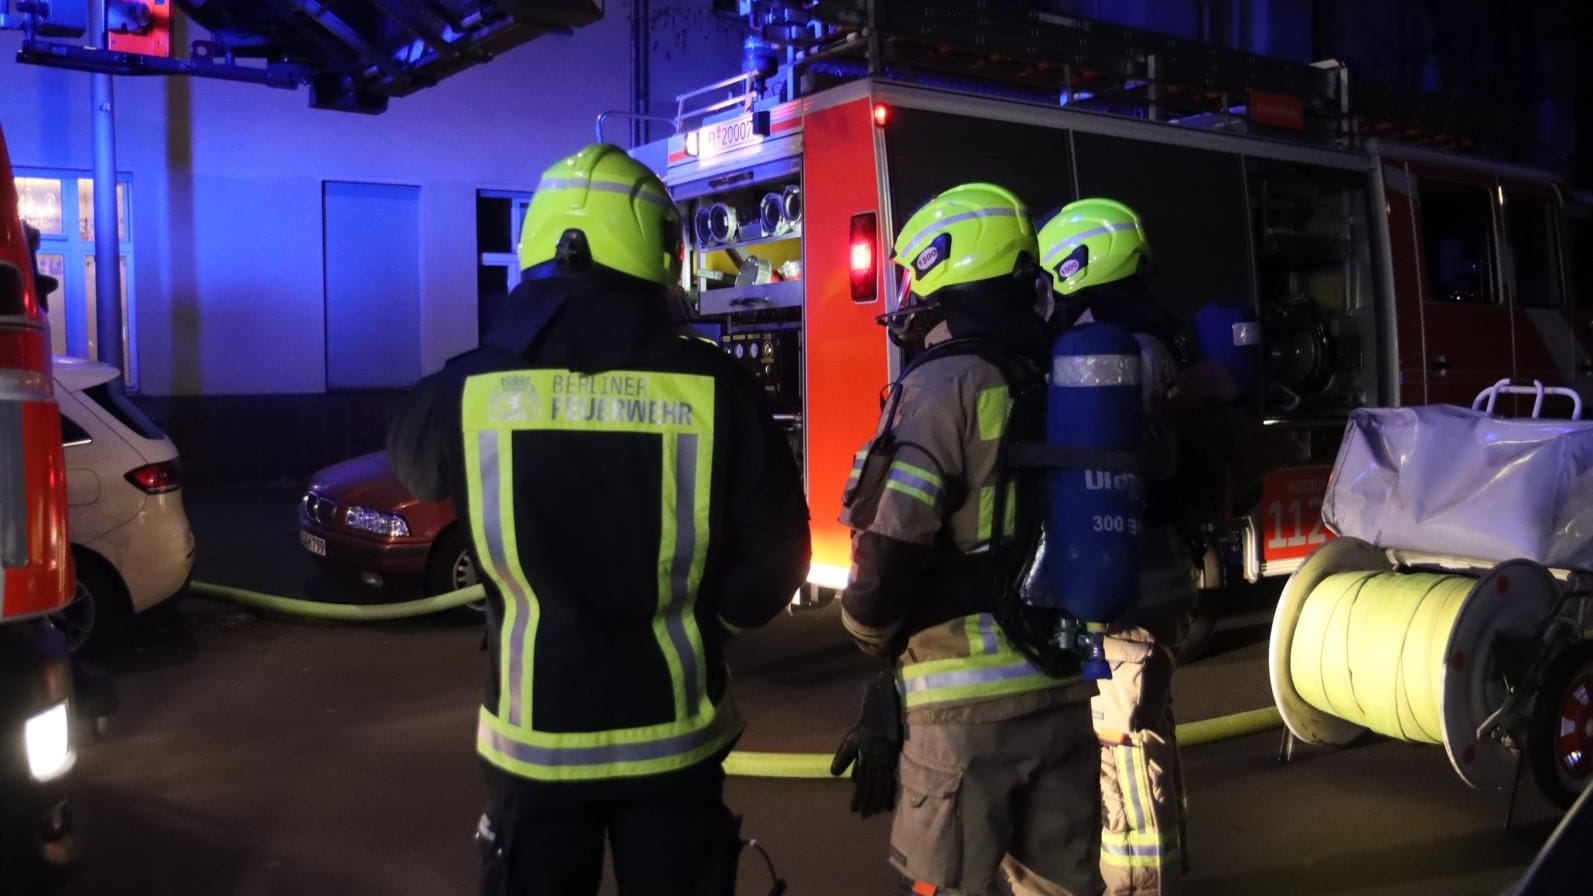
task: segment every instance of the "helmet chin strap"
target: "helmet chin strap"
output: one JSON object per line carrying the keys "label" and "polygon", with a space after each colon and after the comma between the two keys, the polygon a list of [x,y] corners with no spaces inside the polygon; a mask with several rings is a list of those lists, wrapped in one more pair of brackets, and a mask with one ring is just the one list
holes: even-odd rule
{"label": "helmet chin strap", "polygon": [[888,336],[897,347],[911,351],[923,348],[923,342],[931,330],[946,318],[940,302],[934,299],[924,299],[912,293],[908,298],[907,302],[895,311],[876,316],[875,322],[887,328]]}
{"label": "helmet chin strap", "polygon": [[1034,280],[1035,298],[1032,310],[1036,317],[1049,325],[1058,312],[1058,303],[1049,278],[1045,276],[1036,276]]}

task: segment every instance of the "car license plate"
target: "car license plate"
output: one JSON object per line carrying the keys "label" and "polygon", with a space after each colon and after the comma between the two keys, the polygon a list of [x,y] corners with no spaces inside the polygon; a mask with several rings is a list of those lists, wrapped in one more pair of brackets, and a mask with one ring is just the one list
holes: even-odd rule
{"label": "car license plate", "polygon": [[327,554],[327,548],[325,539],[307,532],[301,531],[300,538],[302,546],[309,552],[318,556],[325,557]]}
{"label": "car license plate", "polygon": [[1323,501],[1332,470],[1331,466],[1277,469],[1264,477],[1260,521],[1263,562],[1270,562],[1302,558],[1335,536],[1325,526],[1321,517]]}

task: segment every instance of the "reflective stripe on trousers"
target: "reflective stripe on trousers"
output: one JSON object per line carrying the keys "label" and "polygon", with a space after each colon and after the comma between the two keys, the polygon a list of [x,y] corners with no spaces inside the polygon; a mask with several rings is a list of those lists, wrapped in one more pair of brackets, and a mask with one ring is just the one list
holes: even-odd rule
{"label": "reflective stripe on trousers", "polygon": [[1103,803],[1100,867],[1109,896],[1175,896],[1182,891],[1181,819],[1182,807],[1175,746],[1153,730],[1147,729],[1132,734],[1129,745],[1101,746],[1101,783]]}

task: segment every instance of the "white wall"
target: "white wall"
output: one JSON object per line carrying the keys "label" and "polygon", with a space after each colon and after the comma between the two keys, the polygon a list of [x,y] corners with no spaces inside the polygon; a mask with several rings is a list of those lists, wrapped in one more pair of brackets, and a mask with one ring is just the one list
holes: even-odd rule
{"label": "white wall", "polygon": [[[714,15],[709,0],[651,0],[649,17],[650,57],[649,110],[651,114],[673,117],[676,111],[678,95],[721,81],[738,73],[741,68],[742,42],[746,32],[740,20]],[[660,139],[669,133],[668,125],[658,124],[651,129],[652,139]]]}
{"label": "white wall", "polygon": [[[631,71],[629,5],[613,2],[604,20],[568,35],[545,36],[391,105],[387,114],[370,116],[309,109],[307,92],[200,79],[117,78],[117,167],[132,174],[136,312],[142,390],[153,395],[319,392],[326,386],[320,185],[327,180],[391,182],[421,186],[422,356],[427,371],[476,343],[475,190],[488,187],[530,190],[543,167],[590,140],[598,111],[629,106]],[[92,169],[89,76],[16,63],[17,34],[0,32],[0,116],[16,166]]]}
{"label": "white wall", "polygon": [[[633,0],[608,0],[606,17],[569,35],[547,35],[412,96],[395,99],[383,116],[312,110],[305,89],[295,91],[197,78],[116,78],[118,169],[132,174],[133,290],[140,389],[150,395],[306,393],[326,388],[321,189],[326,180],[400,183],[421,186],[421,329],[423,366],[428,372],[476,342],[475,191],[482,188],[531,190],[541,169],[591,139],[598,112],[631,108]],[[92,170],[90,86],[88,74],[19,64],[15,60],[20,34],[0,31],[0,116],[16,166]],[[649,0],[650,112],[672,116],[675,94],[734,75],[740,68],[741,24],[712,14],[710,0]],[[623,120],[613,120],[605,135],[623,144],[630,132]],[[173,42],[182,57],[190,37],[181,27]]]}

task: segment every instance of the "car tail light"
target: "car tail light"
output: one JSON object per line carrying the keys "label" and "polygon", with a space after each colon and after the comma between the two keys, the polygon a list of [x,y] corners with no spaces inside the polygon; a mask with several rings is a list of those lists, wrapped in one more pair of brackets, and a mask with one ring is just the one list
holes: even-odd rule
{"label": "car tail light", "polygon": [[176,460],[150,464],[134,469],[125,476],[127,480],[148,494],[154,495],[177,490],[181,485],[181,472],[180,465]]}
{"label": "car tail light", "polygon": [[865,303],[874,301],[877,296],[877,214],[873,212],[854,214],[851,220],[849,245],[850,249],[849,271],[851,297],[854,302]]}

